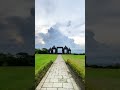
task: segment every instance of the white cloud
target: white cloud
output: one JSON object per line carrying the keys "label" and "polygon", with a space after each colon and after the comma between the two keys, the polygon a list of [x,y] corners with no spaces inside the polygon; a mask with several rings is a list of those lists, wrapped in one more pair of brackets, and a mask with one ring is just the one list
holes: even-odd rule
{"label": "white cloud", "polygon": [[45,25],[41,25],[40,27],[40,25],[36,25],[35,28],[35,34],[37,37],[39,33],[43,33],[46,34],[48,32],[49,26]]}
{"label": "white cloud", "polygon": [[44,46],[45,43],[42,37],[40,36],[42,35],[37,35],[35,39],[35,45],[43,44]]}
{"label": "white cloud", "polygon": [[69,37],[74,40],[74,43],[81,45],[79,46],[85,45],[85,37],[73,36],[75,37]]}
{"label": "white cloud", "polygon": [[[50,45],[54,44],[61,45],[61,40],[60,42],[59,39],[63,38],[62,44],[64,45],[67,41],[66,40],[70,41],[69,40],[69,39],[72,40],[72,43],[76,44],[77,46],[78,47],[74,48],[73,45],[70,45],[73,47],[70,47],[76,49],[82,48],[82,50],[85,50],[85,0],[74,0],[76,1],[70,0],[45,0],[47,1],[41,0],[36,0],[35,3],[35,9],[36,7],[35,16],[35,29],[36,43],[41,43],[41,46],[39,44],[39,47],[47,46],[50,46],[45,44],[51,43],[50,44]],[[48,28],[49,30],[51,27],[55,29],[57,34],[58,33],[58,31],[61,36],[54,36],[52,35],[59,35],[54,33],[56,32],[52,33],[54,34],[48,32]],[[67,43],[71,44],[70,43],[71,41]],[[37,39],[40,38],[42,39]],[[50,42],[48,41],[51,40]],[[44,37],[45,36],[47,37]],[[57,39],[54,39],[55,38]],[[66,38],[68,39],[65,39]],[[56,41],[53,41],[54,40]]]}

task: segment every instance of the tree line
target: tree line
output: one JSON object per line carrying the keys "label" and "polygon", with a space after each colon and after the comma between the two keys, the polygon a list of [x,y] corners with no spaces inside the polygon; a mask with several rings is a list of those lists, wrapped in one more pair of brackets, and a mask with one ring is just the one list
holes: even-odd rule
{"label": "tree line", "polygon": [[117,64],[104,66],[100,65],[90,65],[86,64],[85,67],[92,68],[96,68],[109,69],[120,69],[120,64],[119,63],[115,63]]}
{"label": "tree line", "polygon": [[35,58],[34,55],[29,55],[28,53],[22,52],[20,52],[15,55],[13,55],[9,53],[5,54],[6,53],[0,53],[0,66],[34,66],[35,62]]}
{"label": "tree line", "polygon": [[48,54],[49,53],[47,48],[44,48],[40,49],[35,49],[35,54]]}

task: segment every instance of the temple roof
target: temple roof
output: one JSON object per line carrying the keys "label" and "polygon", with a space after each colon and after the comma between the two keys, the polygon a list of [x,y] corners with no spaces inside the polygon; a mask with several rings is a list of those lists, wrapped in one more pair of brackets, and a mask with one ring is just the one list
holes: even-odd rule
{"label": "temple roof", "polygon": [[51,47],[48,49],[51,50]]}
{"label": "temple roof", "polygon": [[56,48],[55,45],[51,48],[53,49],[54,48]]}
{"label": "temple roof", "polygon": [[68,49],[67,45],[66,47],[65,45],[64,49]]}
{"label": "temple roof", "polygon": [[70,47],[68,50],[71,51]]}

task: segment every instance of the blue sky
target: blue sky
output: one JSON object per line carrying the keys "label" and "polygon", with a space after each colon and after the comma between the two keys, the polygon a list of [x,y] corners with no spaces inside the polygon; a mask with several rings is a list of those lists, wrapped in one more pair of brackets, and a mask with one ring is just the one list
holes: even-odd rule
{"label": "blue sky", "polygon": [[80,53],[81,52],[85,52],[85,1],[83,0],[35,0],[35,47],[38,48],[44,48],[42,47],[48,48],[53,46],[54,45],[58,46],[62,46],[66,45],[72,49],[72,52]]}

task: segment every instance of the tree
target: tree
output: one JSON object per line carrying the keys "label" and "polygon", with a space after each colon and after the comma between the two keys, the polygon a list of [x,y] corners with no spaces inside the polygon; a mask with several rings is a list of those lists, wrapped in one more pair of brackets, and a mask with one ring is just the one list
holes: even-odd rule
{"label": "tree", "polygon": [[48,54],[48,49],[44,48],[40,49],[35,49],[35,54]]}

